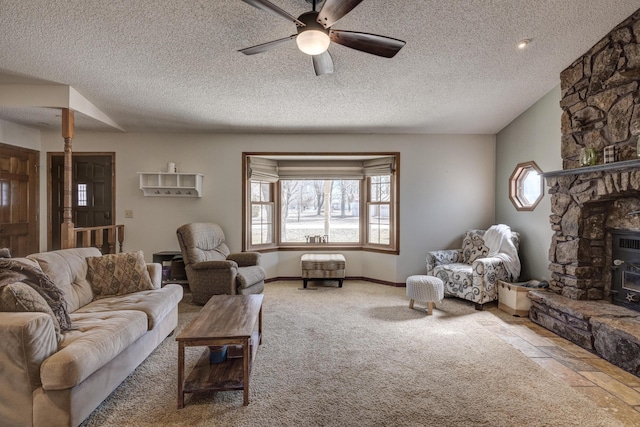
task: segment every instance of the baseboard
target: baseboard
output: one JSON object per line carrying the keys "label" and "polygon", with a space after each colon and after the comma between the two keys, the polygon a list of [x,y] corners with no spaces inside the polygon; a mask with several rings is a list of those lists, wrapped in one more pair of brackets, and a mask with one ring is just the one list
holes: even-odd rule
{"label": "baseboard", "polygon": [[[401,283],[390,282],[372,278],[364,277],[347,276],[344,280],[358,280],[363,281],[395,287],[406,287],[406,283],[403,282]],[[303,278],[296,276],[291,277],[289,276],[282,276],[278,277],[265,279],[265,283],[268,283],[282,280],[283,281],[290,281],[297,280],[301,281]]]}

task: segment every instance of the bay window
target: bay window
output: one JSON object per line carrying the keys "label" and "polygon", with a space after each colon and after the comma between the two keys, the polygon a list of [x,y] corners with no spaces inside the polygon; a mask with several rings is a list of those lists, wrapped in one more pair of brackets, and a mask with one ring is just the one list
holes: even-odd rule
{"label": "bay window", "polygon": [[376,250],[397,253],[398,244],[395,230],[397,210],[397,183],[399,153],[335,154],[275,154],[245,153],[243,165],[246,179],[244,187],[246,206],[244,210],[245,235],[244,250],[261,250],[315,248],[333,248]]}

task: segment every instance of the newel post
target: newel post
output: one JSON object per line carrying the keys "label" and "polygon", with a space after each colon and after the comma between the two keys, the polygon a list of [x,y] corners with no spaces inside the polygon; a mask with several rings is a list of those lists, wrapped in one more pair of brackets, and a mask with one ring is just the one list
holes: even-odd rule
{"label": "newel post", "polygon": [[74,231],[74,225],[72,221],[72,142],[74,135],[74,114],[72,110],[66,109],[62,109],[62,135],[64,139],[64,160],[63,191],[63,222],[61,226],[61,245],[62,249],[72,248],[76,247]]}

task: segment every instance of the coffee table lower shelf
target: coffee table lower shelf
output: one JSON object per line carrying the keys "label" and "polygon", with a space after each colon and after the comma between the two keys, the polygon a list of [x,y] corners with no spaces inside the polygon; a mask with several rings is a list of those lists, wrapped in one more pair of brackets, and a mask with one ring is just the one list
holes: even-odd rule
{"label": "coffee table lower shelf", "polygon": [[[248,374],[245,379],[245,360],[243,355],[244,351],[243,346],[239,346],[235,353],[240,352],[237,356],[228,356],[226,361],[219,363],[210,363],[210,351],[207,346],[187,377],[182,388],[182,396],[186,393],[192,393],[226,391],[245,390],[245,383],[248,387],[249,380],[257,350],[261,342],[261,333],[256,330],[249,339],[248,364],[247,368]],[[248,405],[248,393],[245,393],[244,405]]]}
{"label": "coffee table lower shelf", "polygon": [[186,380],[183,391],[185,393],[190,393],[210,391],[244,390],[244,377],[243,373],[244,369],[243,357],[233,358],[229,358],[225,362],[213,364],[210,363],[209,350],[207,349],[203,353]]}

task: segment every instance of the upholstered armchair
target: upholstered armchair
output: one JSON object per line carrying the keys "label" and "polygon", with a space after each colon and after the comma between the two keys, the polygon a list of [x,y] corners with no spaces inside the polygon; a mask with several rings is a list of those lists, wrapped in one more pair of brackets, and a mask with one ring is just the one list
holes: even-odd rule
{"label": "upholstered armchair", "polygon": [[510,260],[517,264],[517,269],[514,275],[512,266],[506,263],[504,254],[499,253],[489,258],[490,248],[485,244],[484,237],[486,230],[473,229],[466,232],[463,237],[462,248],[450,250],[443,250],[428,252],[426,259],[426,274],[440,278],[445,283],[445,295],[458,297],[475,303],[475,309],[482,310],[484,304],[492,301],[496,301],[498,297],[497,288],[498,280],[510,282],[517,281],[519,273],[519,260],[517,254],[520,238],[519,233],[510,231],[512,246],[516,260]]}
{"label": "upholstered armchair", "polygon": [[234,295],[239,294],[258,294],[263,292],[264,286],[265,273],[260,264],[261,254],[255,252],[231,253],[225,242],[225,237],[223,231],[216,223],[191,223],[180,226],[177,230],[177,237],[182,253],[193,302],[204,305],[213,295],[222,294]]}

